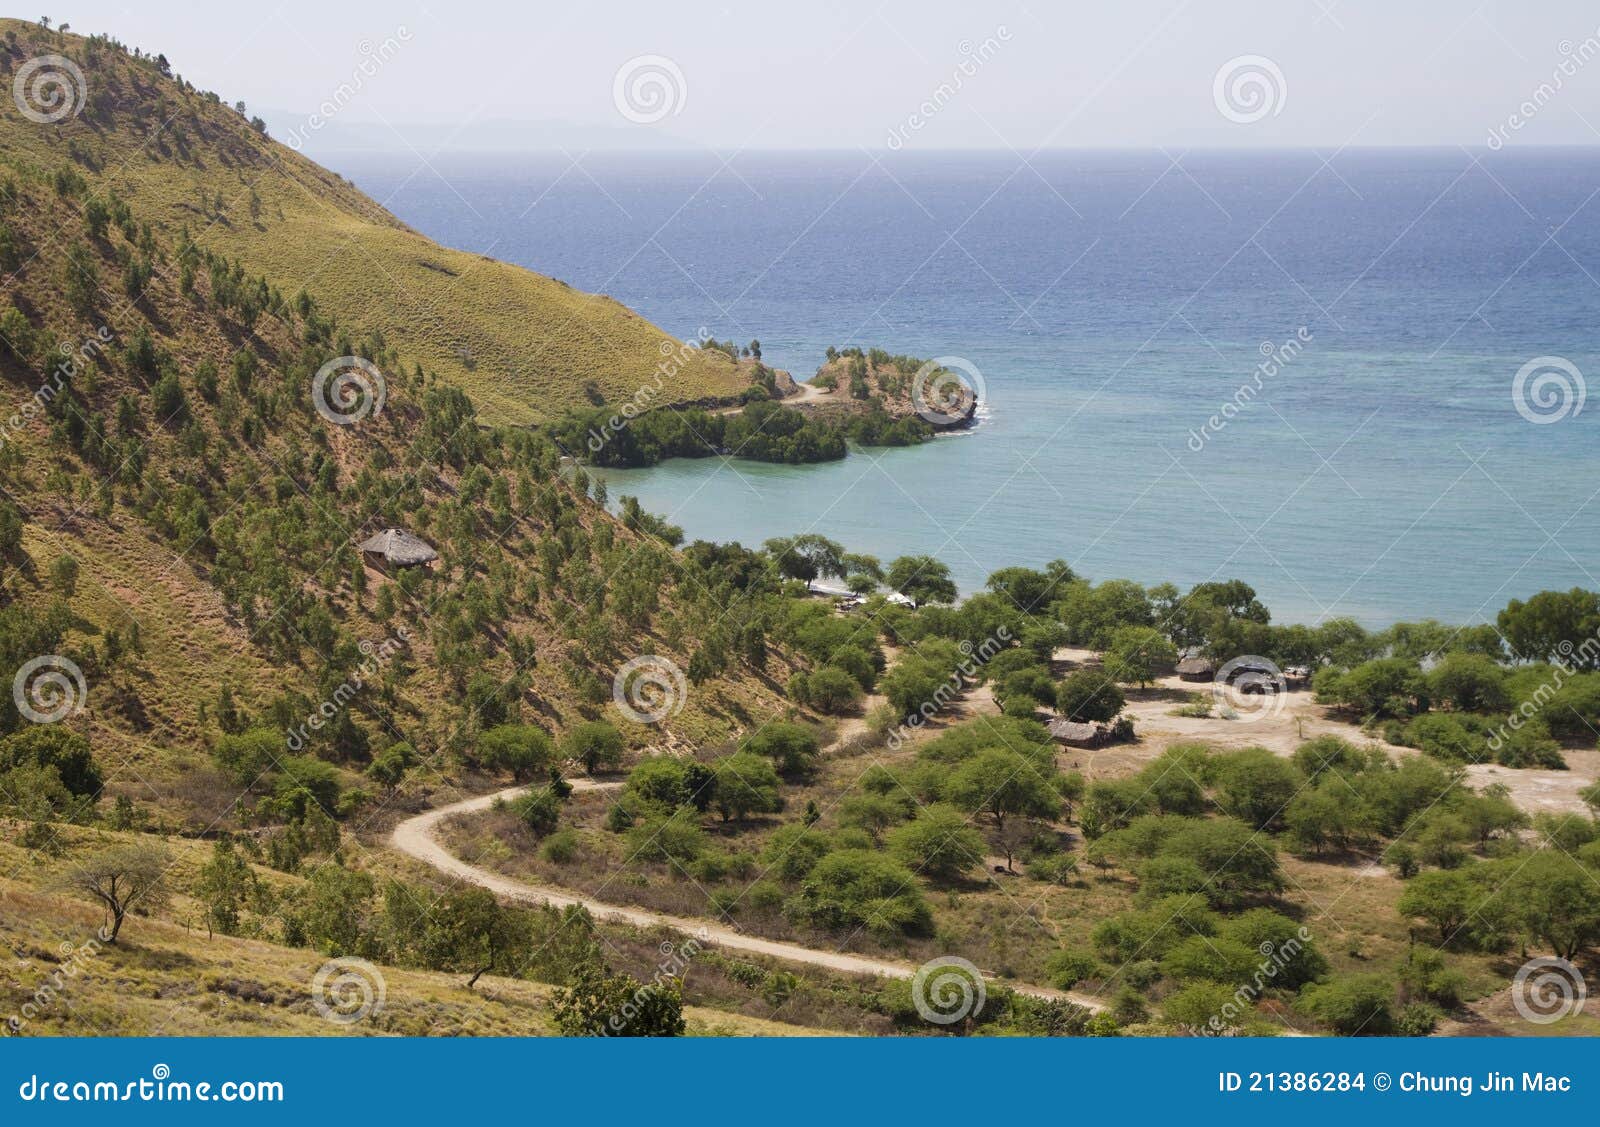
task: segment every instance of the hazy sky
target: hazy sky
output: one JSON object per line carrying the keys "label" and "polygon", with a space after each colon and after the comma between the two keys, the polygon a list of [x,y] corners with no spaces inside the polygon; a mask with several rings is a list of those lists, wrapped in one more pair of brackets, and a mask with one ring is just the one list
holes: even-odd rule
{"label": "hazy sky", "polygon": [[[1094,3],[916,0],[727,4],[668,2],[578,3],[370,0],[211,5],[145,0],[133,3],[80,2],[53,14],[81,32],[102,31],[169,57],[176,70],[197,84],[266,111],[277,136],[325,102],[335,109],[332,124],[311,134],[310,150],[359,136],[393,148],[476,147],[509,122],[544,123],[522,143],[625,147],[680,143],[726,150],[800,147],[1015,148],[1094,146],[1315,146],[1414,144],[1485,145],[1495,132],[1508,144],[1600,144],[1600,6],[1581,0],[1240,0],[1098,0]],[[646,75],[636,91],[617,72],[645,55],[659,57],[625,73]]]}

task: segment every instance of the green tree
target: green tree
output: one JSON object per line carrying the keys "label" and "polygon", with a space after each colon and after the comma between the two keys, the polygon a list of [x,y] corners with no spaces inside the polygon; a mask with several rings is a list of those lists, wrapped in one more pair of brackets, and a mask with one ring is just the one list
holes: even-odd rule
{"label": "green tree", "polygon": [[1304,784],[1303,778],[1293,764],[1262,748],[1250,748],[1221,757],[1217,762],[1220,804],[1224,810],[1257,830],[1270,830],[1282,825],[1287,809]]}
{"label": "green tree", "polygon": [[619,731],[611,724],[601,721],[591,721],[578,724],[564,734],[560,743],[561,757],[579,762],[589,774],[617,769],[621,764],[624,752],[624,741]]}
{"label": "green tree", "polygon": [[1056,705],[1061,715],[1072,721],[1082,723],[1113,720],[1125,707],[1125,698],[1114,680],[1104,672],[1090,669],[1079,669],[1070,674],[1057,688]]}
{"label": "green tree", "polygon": [[1173,994],[1163,1005],[1165,1017],[1193,1036],[1226,1036],[1236,1031],[1243,1023],[1242,1019],[1253,1011],[1247,1000],[1242,1006],[1235,994],[1235,988],[1214,982],[1194,982]]}
{"label": "green tree", "polygon": [[764,757],[745,750],[718,761],[712,766],[715,773],[715,794],[713,805],[724,821],[743,820],[752,813],[772,813],[781,810],[780,781],[772,762]]}
{"label": "green tree", "polygon": [[947,566],[933,557],[924,555],[900,556],[891,562],[886,573],[886,585],[920,604],[954,603],[959,593]]}
{"label": "green tree", "polygon": [[887,856],[864,849],[845,849],[822,856],[803,881],[799,894],[788,903],[789,913],[801,922],[834,931],[851,930],[864,927],[878,938],[888,939],[907,934],[925,934],[931,926],[932,916],[918,889],[914,875],[899,862]]}
{"label": "green tree", "polygon": [[1515,654],[1524,660],[1570,662],[1579,668],[1589,670],[1600,668],[1600,650],[1580,644],[1600,634],[1600,594],[1576,588],[1566,592],[1543,591],[1525,601],[1513,600],[1497,615],[1497,625]]}
{"label": "green tree", "polygon": [[222,838],[215,842],[211,856],[199,870],[193,894],[205,905],[208,926],[225,935],[238,935],[241,909],[256,887],[256,880],[248,862],[236,851],[232,838]]}
{"label": "green tree", "polygon": [[102,787],[102,776],[85,738],[59,725],[33,725],[0,740],[0,773],[22,766],[33,765],[54,770],[67,790],[73,794],[97,800]]}
{"label": "green tree", "polygon": [[614,974],[597,962],[581,970],[570,985],[557,991],[552,1006],[552,1014],[558,1031],[564,1036],[674,1037],[682,1035],[687,1030],[682,1011],[681,985],[674,976],[646,985],[624,974]]}
{"label": "green tree", "polygon": [[1298,1005],[1301,1010],[1343,1036],[1384,1036],[1394,1032],[1395,1025],[1393,1009],[1394,985],[1381,975],[1368,975],[1341,976],[1326,983],[1308,986],[1302,991]]}
{"label": "green tree", "polygon": [[998,829],[1004,829],[1007,817],[1016,816],[1052,819],[1060,814],[1061,799],[1049,776],[1032,760],[1012,751],[1001,749],[990,749],[979,753],[952,772],[943,789],[945,797],[958,808],[974,813],[986,813],[993,819]]}
{"label": "green tree", "polygon": [[1173,670],[1178,660],[1178,649],[1159,631],[1149,626],[1125,626],[1115,631],[1104,655],[1104,668],[1115,680],[1127,684],[1147,685]]}
{"label": "green tree", "polygon": [[794,723],[778,721],[766,724],[745,740],[739,750],[767,757],[772,760],[780,774],[791,776],[809,771],[815,764],[820,749],[816,733],[810,728]]}
{"label": "green tree", "polygon": [[1446,701],[1461,712],[1498,711],[1506,709],[1511,703],[1506,687],[1506,671],[1490,658],[1481,654],[1456,652],[1446,654],[1426,675],[1428,693],[1431,699]]}
{"label": "green tree", "polygon": [[891,855],[913,871],[932,881],[948,882],[956,880],[975,866],[982,866],[986,850],[983,838],[960,811],[946,804],[935,804],[922,809],[914,820],[896,828],[888,834],[887,843]]}
{"label": "green tree", "polygon": [[548,734],[536,726],[520,724],[507,724],[490,729],[481,735],[478,746],[478,759],[488,769],[508,771],[516,781],[528,780],[548,770],[554,759],[553,745]]}

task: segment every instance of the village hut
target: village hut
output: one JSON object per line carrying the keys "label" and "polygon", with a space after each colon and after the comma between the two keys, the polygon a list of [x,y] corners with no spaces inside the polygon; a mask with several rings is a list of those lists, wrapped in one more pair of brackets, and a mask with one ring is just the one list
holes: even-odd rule
{"label": "village hut", "polygon": [[1216,668],[1215,663],[1209,659],[1201,657],[1189,657],[1179,662],[1176,668],[1177,673],[1181,680],[1192,682],[1208,682],[1214,679]]}
{"label": "village hut", "polygon": [[1049,721],[1047,727],[1050,736],[1053,740],[1066,746],[1082,748],[1092,748],[1100,746],[1106,739],[1106,731],[1102,726],[1092,723],[1075,722],[1062,718],[1056,718]]}
{"label": "village hut", "polygon": [[438,552],[431,546],[410,532],[396,528],[387,528],[359,544],[358,548],[369,562],[380,568],[406,568],[428,565],[438,558]]}

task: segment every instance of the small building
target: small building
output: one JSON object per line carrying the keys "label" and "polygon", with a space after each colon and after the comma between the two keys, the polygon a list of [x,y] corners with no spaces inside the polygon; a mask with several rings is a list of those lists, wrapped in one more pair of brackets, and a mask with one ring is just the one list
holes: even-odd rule
{"label": "small building", "polygon": [[380,568],[404,568],[426,566],[439,558],[438,553],[434,548],[418,537],[402,529],[387,528],[359,544],[358,548],[369,562]]}
{"label": "small building", "polygon": [[1050,737],[1055,741],[1067,746],[1082,748],[1095,748],[1105,742],[1107,733],[1104,727],[1097,724],[1071,721],[1063,718],[1055,718],[1048,722],[1047,727]]}
{"label": "small building", "polygon": [[917,607],[916,601],[900,592],[891,590],[886,594],[885,598],[890,604],[902,606],[912,609]]}
{"label": "small building", "polygon": [[1192,682],[1208,682],[1213,680],[1216,672],[1216,665],[1211,659],[1200,657],[1190,657],[1184,659],[1177,664],[1176,671],[1181,680]]}

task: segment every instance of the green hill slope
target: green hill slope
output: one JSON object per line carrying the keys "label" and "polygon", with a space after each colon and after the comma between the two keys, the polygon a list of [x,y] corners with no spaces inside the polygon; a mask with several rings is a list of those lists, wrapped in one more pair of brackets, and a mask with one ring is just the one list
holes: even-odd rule
{"label": "green hill slope", "polygon": [[[579,292],[556,280],[492,259],[445,248],[413,231],[347,182],[257,131],[243,114],[170,74],[164,58],[136,57],[108,40],[59,34],[19,20],[0,20],[0,77],[9,91],[19,70],[50,54],[70,59],[83,78],[70,77],[68,97],[81,95],[81,109],[49,124],[32,121],[8,104],[0,115],[0,157],[49,169],[71,161],[96,193],[117,193],[161,234],[174,238],[186,227],[200,248],[238,259],[288,294],[306,288],[339,320],[374,331],[409,358],[466,390],[487,422],[525,423],[551,418],[570,406],[592,402],[596,392],[610,401],[627,400],[646,385],[662,384],[653,405],[734,397],[748,385],[748,376],[721,352],[690,350],[663,371],[663,358],[678,354],[679,341],[610,298]],[[51,113],[36,69],[26,75],[39,109]]]}

